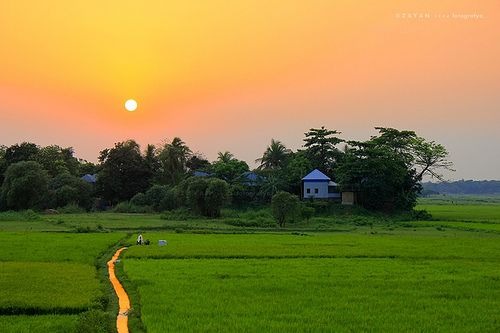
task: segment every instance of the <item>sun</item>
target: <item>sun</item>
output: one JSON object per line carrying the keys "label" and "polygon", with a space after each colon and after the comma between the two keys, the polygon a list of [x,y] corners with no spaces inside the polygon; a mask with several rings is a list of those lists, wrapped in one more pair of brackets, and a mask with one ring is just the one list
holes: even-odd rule
{"label": "sun", "polygon": [[135,111],[137,109],[138,105],[137,101],[136,101],[133,99],[128,99],[125,103],[125,109],[128,111]]}

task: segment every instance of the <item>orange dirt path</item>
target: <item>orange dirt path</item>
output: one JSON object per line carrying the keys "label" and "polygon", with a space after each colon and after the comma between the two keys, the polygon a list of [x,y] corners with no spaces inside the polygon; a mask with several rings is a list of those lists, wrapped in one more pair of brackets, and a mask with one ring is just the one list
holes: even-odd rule
{"label": "orange dirt path", "polygon": [[116,324],[118,333],[128,333],[128,313],[130,309],[130,301],[128,296],[122,285],[118,279],[115,274],[115,263],[118,259],[121,252],[127,248],[125,247],[118,249],[110,261],[107,262],[108,268],[109,278],[119,299],[119,312],[117,316]]}

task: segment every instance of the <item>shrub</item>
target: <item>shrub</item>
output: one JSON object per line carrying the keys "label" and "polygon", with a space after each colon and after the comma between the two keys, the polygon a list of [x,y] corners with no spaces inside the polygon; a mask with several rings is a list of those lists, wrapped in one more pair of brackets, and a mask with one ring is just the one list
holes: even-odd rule
{"label": "shrub", "polygon": [[57,210],[59,213],[66,214],[74,214],[83,213],[86,211],[75,203],[70,203],[63,207],[58,208]]}
{"label": "shrub", "polygon": [[105,333],[114,331],[115,329],[112,324],[114,321],[110,318],[110,314],[100,310],[90,310],[80,314],[77,322],[76,333]]}
{"label": "shrub", "polygon": [[161,203],[164,198],[167,194],[169,187],[167,186],[157,185],[153,185],[150,189],[146,191],[145,196],[146,205],[152,206],[154,209],[158,211]]}
{"label": "shrub", "polygon": [[220,217],[220,211],[223,205],[228,202],[229,196],[229,188],[228,184],[224,181],[219,179],[213,178],[208,181],[208,185],[205,192],[205,214],[209,217]]}
{"label": "shrub", "polygon": [[113,211],[117,213],[152,213],[153,211],[152,207],[146,206],[138,206],[134,205],[127,201],[120,203],[116,205]]}
{"label": "shrub", "polygon": [[298,210],[300,202],[296,195],[291,194],[287,192],[281,191],[273,195],[271,203],[273,215],[275,219],[280,227],[284,227],[286,223],[292,221],[296,218],[298,214]]}
{"label": "shrub", "polygon": [[170,211],[164,212],[164,213],[160,215],[160,219],[164,220],[173,221],[184,221],[190,219],[196,218],[196,216],[189,210],[185,208],[179,208],[181,209],[177,209]]}
{"label": "shrub", "polygon": [[312,207],[307,206],[303,205],[301,207],[301,217],[307,221],[308,221],[313,217],[315,213],[315,209]]}
{"label": "shrub", "polygon": [[164,197],[161,201],[159,206],[159,210],[162,211],[169,211],[174,209],[178,207],[177,197],[176,194],[176,190],[172,188],[167,191]]}
{"label": "shrub", "polygon": [[144,206],[148,205],[148,201],[146,196],[145,194],[140,192],[141,193],[138,193],[131,198],[130,202],[132,205],[139,206]]}

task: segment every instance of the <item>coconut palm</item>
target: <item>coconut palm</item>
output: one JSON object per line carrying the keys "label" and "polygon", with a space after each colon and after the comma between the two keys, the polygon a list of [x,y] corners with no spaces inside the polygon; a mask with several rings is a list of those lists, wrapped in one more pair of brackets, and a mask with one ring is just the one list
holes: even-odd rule
{"label": "coconut palm", "polygon": [[188,159],[192,153],[188,146],[179,138],[177,137],[172,140],[172,143],[166,143],[163,148],[159,155],[160,162],[162,167],[163,179],[164,182],[175,185],[181,180],[183,176],[186,172],[186,163]]}
{"label": "coconut palm", "polygon": [[277,140],[272,139],[271,144],[267,148],[262,157],[256,160],[257,163],[260,163],[259,169],[269,170],[278,169],[284,166],[286,161],[291,153],[291,150],[287,148],[283,143]]}

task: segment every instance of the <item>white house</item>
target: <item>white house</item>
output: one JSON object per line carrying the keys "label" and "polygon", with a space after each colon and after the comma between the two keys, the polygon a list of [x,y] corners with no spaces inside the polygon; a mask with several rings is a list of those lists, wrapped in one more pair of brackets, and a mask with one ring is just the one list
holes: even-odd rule
{"label": "white house", "polygon": [[303,190],[303,199],[340,199],[342,194],[338,191],[338,187],[335,182],[331,181],[331,179],[323,173],[317,169],[315,169],[306,176],[302,178]]}

